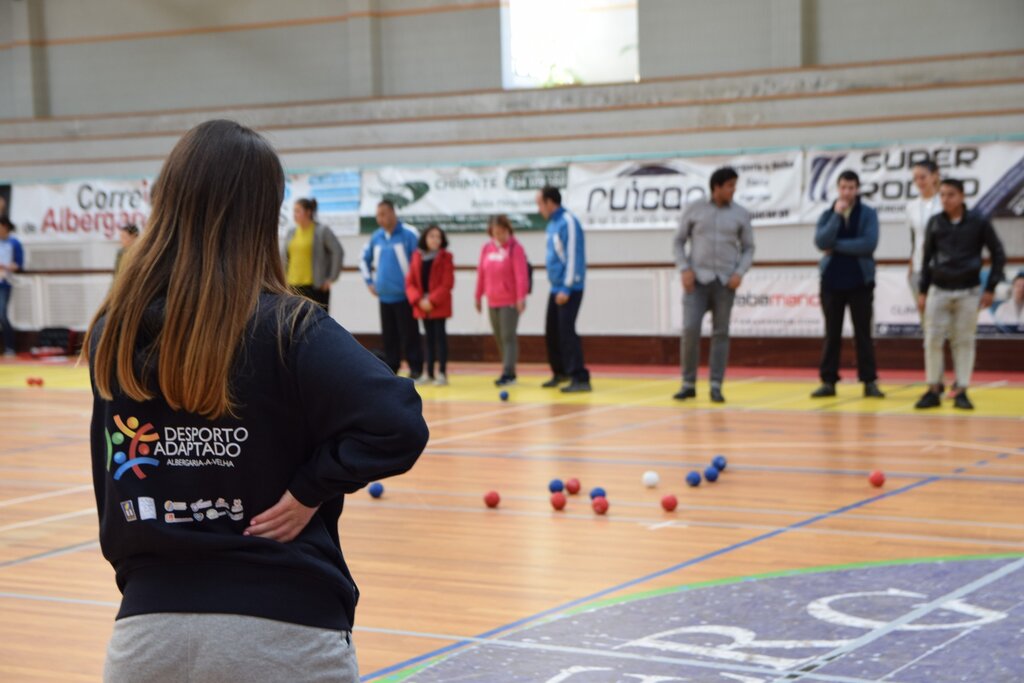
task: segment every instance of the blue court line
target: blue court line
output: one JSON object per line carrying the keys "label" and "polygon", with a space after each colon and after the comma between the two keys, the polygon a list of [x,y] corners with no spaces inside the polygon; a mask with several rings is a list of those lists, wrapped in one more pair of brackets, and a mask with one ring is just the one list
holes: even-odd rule
{"label": "blue court line", "polygon": [[[556,462],[606,464],[640,466],[656,466],[683,469],[703,468],[707,465],[707,461],[679,461],[589,457],[534,455],[515,452],[505,453],[472,453],[461,451],[450,451],[442,449],[432,450],[428,447],[427,456],[436,455],[465,458],[505,459],[540,462]],[[861,477],[869,475],[869,470],[759,465],[737,465],[729,464],[729,471],[749,471],[791,474],[813,474],[855,476]],[[925,472],[901,471],[885,471],[888,478],[911,478],[934,477],[941,479],[959,481],[973,481],[994,483],[1024,484],[1024,477],[985,475],[970,475],[964,476],[942,475]],[[953,474],[961,474],[967,469],[958,467]]]}
{"label": "blue court line", "polygon": [[[537,620],[601,598],[605,596],[678,571],[775,537],[783,534],[842,514],[865,506],[927,485],[942,479],[937,476],[932,476],[883,494],[862,500],[806,519],[685,561],[672,566],[571,601],[504,625],[475,636],[475,639],[487,638]],[[464,640],[441,648],[362,676],[360,681],[368,681],[393,673],[467,645],[473,644],[473,641]]]}
{"label": "blue court line", "polygon": [[95,539],[74,544],[28,556],[0,562],[0,569],[54,556],[60,555],[86,548],[92,545],[99,545],[98,539]]}

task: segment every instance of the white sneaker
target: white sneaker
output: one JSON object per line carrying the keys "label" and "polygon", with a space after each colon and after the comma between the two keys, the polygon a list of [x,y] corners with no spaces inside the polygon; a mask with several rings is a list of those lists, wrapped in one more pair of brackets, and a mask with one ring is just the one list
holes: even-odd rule
{"label": "white sneaker", "polygon": [[446,386],[449,384],[447,376],[443,373],[439,373],[436,380],[434,381],[435,386]]}
{"label": "white sneaker", "polygon": [[12,349],[6,349],[4,352],[4,357],[16,357],[16,351]]}
{"label": "white sneaker", "polygon": [[417,385],[425,385],[431,383],[434,379],[425,374],[423,374],[416,378],[415,377],[414,383]]}

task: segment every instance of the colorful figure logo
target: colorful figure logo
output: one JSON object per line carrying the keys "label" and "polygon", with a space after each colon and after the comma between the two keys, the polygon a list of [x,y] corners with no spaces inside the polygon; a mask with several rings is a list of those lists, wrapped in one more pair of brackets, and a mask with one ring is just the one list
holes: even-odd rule
{"label": "colorful figure logo", "polygon": [[[105,429],[107,456],[106,468],[110,472],[112,460],[117,466],[113,478],[118,481],[126,471],[131,470],[139,480],[146,479],[146,474],[141,470],[142,465],[159,466],[159,460],[147,456],[152,452],[149,444],[159,440],[159,436],[150,422],[140,426],[137,417],[130,417],[124,422],[118,414],[113,418],[118,430],[112,434]],[[126,439],[130,439],[126,455],[123,449]]]}

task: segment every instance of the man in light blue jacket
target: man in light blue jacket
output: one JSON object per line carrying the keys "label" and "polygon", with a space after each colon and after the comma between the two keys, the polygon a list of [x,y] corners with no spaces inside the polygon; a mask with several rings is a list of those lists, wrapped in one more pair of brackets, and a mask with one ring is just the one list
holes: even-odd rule
{"label": "man in light blue jacket", "polygon": [[419,379],[422,374],[423,358],[419,329],[406,295],[405,282],[412,256],[417,248],[418,233],[398,220],[393,203],[383,199],[377,206],[376,216],[379,227],[373,234],[363,250],[360,262],[360,270],[371,294],[379,298],[379,304],[384,351],[387,364],[397,373],[400,367],[403,353],[408,364],[411,379]]}
{"label": "man in light blue jacket", "polygon": [[537,195],[538,212],[549,221],[547,227],[546,269],[551,288],[548,304],[545,333],[549,363],[554,375],[541,386],[552,389],[568,381],[569,385],[560,389],[564,393],[591,392],[590,375],[584,363],[582,342],[574,328],[583,297],[586,266],[584,232],[578,219],[561,206],[561,195],[558,189],[546,186]]}

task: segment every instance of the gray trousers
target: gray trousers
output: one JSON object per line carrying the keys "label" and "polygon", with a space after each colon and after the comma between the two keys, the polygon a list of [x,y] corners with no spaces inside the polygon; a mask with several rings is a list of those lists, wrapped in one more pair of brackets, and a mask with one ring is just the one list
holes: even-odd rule
{"label": "gray trousers", "polygon": [[931,385],[943,384],[943,343],[949,338],[958,388],[965,389],[969,386],[975,362],[975,342],[980,294],[980,287],[950,291],[932,285],[927,292],[924,323],[925,333],[925,362],[927,382]]}
{"label": "gray trousers", "polygon": [[359,679],[355,652],[350,633],[310,627],[247,616],[223,614],[160,613],[135,616],[117,620],[108,649],[104,672],[104,683],[213,683],[302,681],[312,683],[356,683]]}
{"label": "gray trousers", "polygon": [[489,317],[496,342],[502,359],[503,366],[502,375],[515,377],[519,351],[518,347],[517,328],[519,317],[519,313],[515,306],[489,307]]}
{"label": "gray trousers", "polygon": [[699,362],[701,325],[704,316],[710,309],[712,317],[712,330],[710,354],[710,372],[711,386],[720,388],[724,379],[729,349],[729,323],[736,292],[715,279],[707,284],[697,283],[693,291],[684,294],[683,332],[681,342],[683,385],[688,388],[695,387]]}

